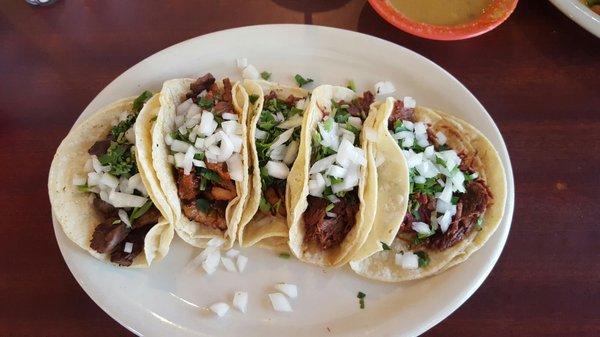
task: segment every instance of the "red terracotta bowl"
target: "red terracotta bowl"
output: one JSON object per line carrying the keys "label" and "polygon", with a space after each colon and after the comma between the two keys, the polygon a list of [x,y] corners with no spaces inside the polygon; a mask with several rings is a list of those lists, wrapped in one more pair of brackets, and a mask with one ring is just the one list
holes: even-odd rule
{"label": "red terracotta bowl", "polygon": [[377,13],[394,26],[404,31],[414,35],[430,39],[439,40],[458,40],[465,39],[477,36],[492,30],[506,20],[514,10],[517,4],[518,0],[494,0],[485,13],[475,20],[464,24],[452,26],[440,26],[414,21],[408,18],[389,4],[388,0],[368,0]]}

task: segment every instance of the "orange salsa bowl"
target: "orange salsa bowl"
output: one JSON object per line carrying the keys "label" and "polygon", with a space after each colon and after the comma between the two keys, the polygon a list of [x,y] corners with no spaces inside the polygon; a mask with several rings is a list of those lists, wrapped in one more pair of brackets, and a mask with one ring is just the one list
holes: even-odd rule
{"label": "orange salsa bowl", "polygon": [[437,40],[458,40],[465,39],[477,36],[492,30],[506,20],[514,10],[517,4],[518,0],[493,0],[482,14],[472,21],[456,25],[447,26],[430,24],[413,20],[409,18],[390,4],[388,0],[369,0],[369,2],[376,12],[387,21],[396,27],[406,32],[420,37]]}

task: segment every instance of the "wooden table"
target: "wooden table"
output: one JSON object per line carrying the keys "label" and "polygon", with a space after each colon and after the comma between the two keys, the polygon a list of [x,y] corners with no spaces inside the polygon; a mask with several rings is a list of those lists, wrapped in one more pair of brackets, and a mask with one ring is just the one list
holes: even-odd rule
{"label": "wooden table", "polygon": [[582,29],[546,1],[523,0],[508,21],[487,35],[460,42],[436,42],[413,37],[385,23],[363,0],[294,1],[272,0],[207,1],[195,4],[190,1],[71,1],[61,0],[48,8],[34,8],[21,1],[4,1],[0,9],[0,217],[2,221],[0,240],[0,336],[131,336],[89,299],[71,276],[60,254],[53,233],[46,184],[48,169],[55,149],[82,110],[100,90],[123,71],[149,55],[184,39],[228,28],[265,23],[307,23],[338,27],[374,35],[410,48],[436,62],[462,81],[488,109],[504,135],[512,160],[516,183],[516,205],[510,238],[498,263],[482,287],[456,312],[424,335],[429,336],[600,336],[600,210],[600,108],[600,40]]}

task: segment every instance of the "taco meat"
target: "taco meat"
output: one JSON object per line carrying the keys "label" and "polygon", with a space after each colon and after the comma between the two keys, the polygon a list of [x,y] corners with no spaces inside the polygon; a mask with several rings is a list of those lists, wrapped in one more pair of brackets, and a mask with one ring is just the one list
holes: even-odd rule
{"label": "taco meat", "polygon": [[354,198],[347,196],[336,203],[331,212],[337,215],[334,217],[328,217],[326,209],[329,203],[326,199],[312,196],[308,196],[308,206],[304,214],[305,229],[306,231],[305,241],[311,241],[315,242],[324,250],[338,246],[344,239],[348,233],[354,226],[356,222],[356,214],[359,209],[359,204],[354,200],[359,200],[355,190],[349,193],[355,194]]}
{"label": "taco meat", "polygon": [[[134,258],[142,252],[144,248],[144,241],[145,237],[148,232],[152,227],[150,226],[145,226],[145,227],[134,229],[132,230],[125,240],[121,241],[121,242],[117,247],[115,251],[111,255],[111,262],[116,263],[122,266],[129,266],[133,263]],[[125,252],[125,248],[127,243],[131,243],[132,245],[131,252]]]}
{"label": "taco meat", "polygon": [[91,248],[100,253],[111,253],[116,249],[120,242],[125,239],[131,230],[117,218],[107,218],[96,227],[91,240],[90,245]]}
{"label": "taco meat", "polygon": [[197,207],[196,202],[185,202],[182,206],[182,210],[185,216],[189,219],[203,225],[217,229],[223,230],[227,230],[227,225],[225,219],[225,210],[228,203],[221,202],[217,202],[206,212],[204,212]]}
{"label": "taco meat", "polygon": [[449,228],[445,233],[436,232],[436,234],[429,238],[425,244],[428,248],[436,250],[443,250],[453,246],[459,242],[471,232],[478,220],[484,213],[486,209],[489,205],[492,199],[491,193],[486,185],[481,181],[477,180],[469,183],[466,187],[466,192],[462,195],[457,204],[457,211]]}
{"label": "taco meat", "polygon": [[365,91],[362,96],[355,99],[351,102],[348,108],[348,112],[353,116],[358,117],[365,117],[368,112],[369,112],[370,106],[374,101],[374,94],[369,91]]}
{"label": "taco meat", "polygon": [[184,174],[184,170],[180,168],[181,169],[177,169],[177,179],[178,195],[180,199],[185,201],[190,200],[196,199],[199,193],[199,189],[200,179],[195,173],[195,169],[194,167],[188,175]]}
{"label": "taco meat", "polygon": [[132,226],[134,229],[144,227],[150,225],[156,224],[161,216],[160,212],[153,204],[150,209],[149,209],[143,214],[138,218],[133,221]]}
{"label": "taco meat", "polygon": [[208,90],[215,83],[215,79],[212,74],[208,73],[203,76],[199,78],[194,82],[190,86],[190,92],[186,94],[186,98],[191,98],[195,100],[199,94],[205,90]]}
{"label": "taco meat", "polygon": [[414,109],[410,109],[404,108],[403,101],[399,100],[395,100],[394,106],[390,116],[388,120],[388,129],[394,130],[394,125],[397,121],[406,120],[414,122]]}
{"label": "taco meat", "polygon": [[95,142],[88,150],[88,154],[93,155],[99,156],[106,153],[111,144],[111,139],[109,136],[109,138]]}
{"label": "taco meat", "polygon": [[111,217],[115,218],[119,216],[117,214],[118,210],[115,207],[99,198],[98,196],[94,196],[93,202],[93,206],[100,214],[106,218]]}

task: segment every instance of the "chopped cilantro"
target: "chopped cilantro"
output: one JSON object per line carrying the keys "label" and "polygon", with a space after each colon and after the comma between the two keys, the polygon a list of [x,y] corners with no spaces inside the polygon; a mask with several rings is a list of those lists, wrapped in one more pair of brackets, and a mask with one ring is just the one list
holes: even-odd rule
{"label": "chopped cilantro", "polygon": [[304,110],[294,107],[293,106],[290,110],[288,117],[290,117],[297,114],[301,115],[302,114]]}
{"label": "chopped cilantro", "polygon": [[[133,126],[137,117],[137,114],[132,114],[127,116],[127,118],[120,122],[115,126],[111,129],[111,132],[113,139],[120,140],[124,139],[126,140],[127,139],[123,138],[124,134],[127,130]],[[121,142],[122,144],[122,141],[118,141]]]}
{"label": "chopped cilantro", "polygon": [[329,118],[323,123],[323,127],[326,131],[330,132],[332,130],[333,126],[333,122],[334,122],[333,118]]}
{"label": "chopped cilantro", "polygon": [[329,178],[332,186],[333,185],[338,184],[343,182],[344,180],[343,178],[339,178],[331,176],[329,176]]}
{"label": "chopped cilantro", "polygon": [[356,86],[354,81],[353,80],[349,80],[347,83],[346,87],[351,90],[355,92],[356,92]]}
{"label": "chopped cilantro", "polygon": [[210,204],[209,201],[200,198],[196,200],[196,206],[201,212],[206,213],[209,211]]}
{"label": "chopped cilantro", "polygon": [[258,123],[258,127],[262,130],[267,131],[275,127],[278,123],[275,118],[275,116],[271,113],[267,111],[263,111],[259,119]]}
{"label": "chopped cilantro", "polygon": [[137,173],[137,167],[135,164],[134,154],[131,150],[131,146],[124,145],[113,142],[105,154],[101,155],[98,159],[102,165],[109,165],[111,174],[118,177],[122,176],[127,177],[131,176]]}
{"label": "chopped cilantro", "polygon": [[295,80],[299,87],[301,87],[309,83],[313,82],[313,79],[307,78],[306,79],[302,76],[298,74],[297,73],[294,77]]}
{"label": "chopped cilantro", "polygon": [[259,209],[263,212],[267,213],[271,211],[271,206],[265,198],[261,195],[259,207]]}
{"label": "chopped cilantro", "polygon": [[424,251],[418,251],[414,253],[418,256],[418,264],[419,268],[421,268],[425,267],[429,264],[430,260],[428,254]]}
{"label": "chopped cilantro", "polygon": [[483,222],[484,222],[483,217],[479,217],[477,220],[477,221],[475,225],[477,229],[478,230],[482,230]]}
{"label": "chopped cilantro", "polygon": [[199,160],[203,160],[205,156],[204,152],[199,152],[194,155],[194,159]]}
{"label": "chopped cilantro", "polygon": [[451,204],[456,205],[458,203],[459,197],[457,196],[453,196],[451,199]]}
{"label": "chopped cilantro", "polygon": [[382,248],[384,250],[391,250],[391,247],[387,244],[385,242],[381,242]]}
{"label": "chopped cilantro", "polygon": [[82,185],[77,185],[77,189],[81,192],[90,192],[89,186],[86,184]]}
{"label": "chopped cilantro", "polygon": [[221,179],[218,174],[214,171],[207,169],[203,169],[205,168],[201,169],[201,177],[213,182],[220,182],[221,180]]}
{"label": "chopped cilantro", "polygon": [[152,92],[146,90],[135,99],[133,103],[133,110],[136,112],[140,112],[146,102],[153,96]]}
{"label": "chopped cilantro", "polygon": [[207,99],[203,97],[197,101],[197,105],[204,109],[211,109],[214,105],[214,100],[210,99]]}
{"label": "chopped cilantro", "polygon": [[352,132],[357,135],[360,134],[360,129],[359,129],[355,126],[347,122],[345,125],[345,129]]}
{"label": "chopped cilantro", "polygon": [[249,100],[251,104],[254,104],[257,100],[259,97],[259,96],[255,94],[251,94],[250,96],[249,94]]}
{"label": "chopped cilantro", "polygon": [[272,74],[266,71],[262,71],[260,74],[261,78],[265,80],[269,80]]}
{"label": "chopped cilantro", "polygon": [[327,211],[325,212],[329,212],[336,206],[332,203],[331,203],[327,205],[325,210]]}
{"label": "chopped cilantro", "polygon": [[284,259],[288,259],[292,256],[288,253],[283,252],[285,253],[280,253],[279,256],[280,258]]}
{"label": "chopped cilantro", "polygon": [[357,297],[359,300],[360,309],[364,309],[365,308],[365,304],[364,300],[366,296],[366,294],[361,291],[359,291],[357,295]]}
{"label": "chopped cilantro", "polygon": [[113,224],[117,224],[121,223],[121,220],[119,219],[115,220],[111,223]]}
{"label": "chopped cilantro", "polygon": [[153,204],[151,200],[149,200],[140,207],[138,207],[134,208],[131,214],[130,218],[130,222],[132,222],[138,218],[139,218],[149,210]]}

